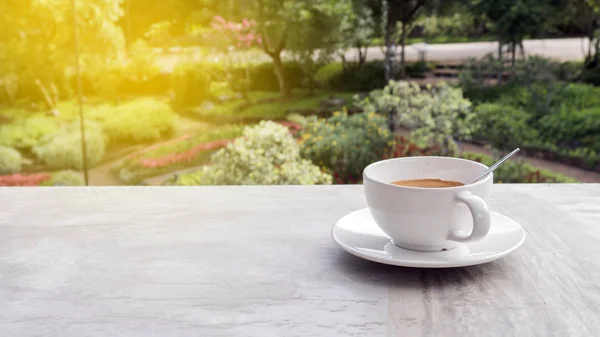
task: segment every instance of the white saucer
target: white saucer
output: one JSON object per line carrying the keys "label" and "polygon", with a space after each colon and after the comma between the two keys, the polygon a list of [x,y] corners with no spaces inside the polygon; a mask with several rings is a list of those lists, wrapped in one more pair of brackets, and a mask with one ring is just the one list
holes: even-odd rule
{"label": "white saucer", "polygon": [[348,252],[359,257],[376,262],[398,266],[428,268],[442,268],[470,266],[490,262],[506,256],[515,250],[524,243],[526,236],[524,228],[517,222],[505,216],[495,212],[491,212],[492,223],[488,235],[479,241],[471,243],[465,243],[451,250],[438,252],[420,252],[403,249],[393,244],[388,236],[382,232],[373,219],[368,208],[365,208],[348,214],[335,223],[332,229],[332,236],[335,242]]}

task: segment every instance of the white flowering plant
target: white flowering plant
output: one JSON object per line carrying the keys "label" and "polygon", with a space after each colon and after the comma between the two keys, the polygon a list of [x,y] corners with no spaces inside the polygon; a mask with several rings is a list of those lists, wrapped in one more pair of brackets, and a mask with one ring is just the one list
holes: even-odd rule
{"label": "white flowering plant", "polygon": [[422,89],[415,82],[391,81],[384,89],[372,91],[366,99],[358,100],[355,105],[367,112],[376,112],[386,114],[395,109],[397,126],[411,131],[410,140],[421,146],[439,146],[442,155],[455,155],[458,149],[454,138],[468,138],[473,130],[472,121],[474,114],[471,108],[471,102],[463,96],[462,89],[452,87],[444,82]]}

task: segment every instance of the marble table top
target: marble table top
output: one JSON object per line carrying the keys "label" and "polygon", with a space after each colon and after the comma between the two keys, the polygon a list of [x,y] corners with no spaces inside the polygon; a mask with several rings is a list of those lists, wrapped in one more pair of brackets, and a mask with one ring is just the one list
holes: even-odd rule
{"label": "marble table top", "polygon": [[30,188],[0,188],[0,337],[51,336],[72,337],[99,336],[155,337],[239,336],[600,336],[600,185],[496,185],[490,208],[520,221],[529,233],[526,242],[518,251],[496,262],[465,268],[430,270],[394,267],[361,260],[342,251],[330,238],[331,225],[344,214],[365,207],[361,186],[200,187]]}

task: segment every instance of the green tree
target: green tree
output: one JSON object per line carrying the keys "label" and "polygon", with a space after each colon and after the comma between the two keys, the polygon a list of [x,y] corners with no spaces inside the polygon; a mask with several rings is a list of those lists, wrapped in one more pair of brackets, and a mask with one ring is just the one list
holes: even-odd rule
{"label": "green tree", "polygon": [[345,37],[342,33],[341,27],[345,19],[353,15],[352,8],[350,1],[324,1],[307,8],[299,14],[301,17],[296,26],[291,27],[294,33],[289,39],[287,48],[291,53],[293,57],[299,64],[304,74],[307,86],[312,90],[315,86],[317,82],[314,78],[318,70],[323,66],[331,62],[338,46],[340,41],[344,41]]}
{"label": "green tree", "polygon": [[[340,55],[344,69],[347,70],[352,67],[362,68],[366,61],[368,48],[377,30],[377,26],[378,22],[376,16],[376,12],[369,5],[369,0],[353,0],[352,3],[351,11],[342,18],[340,29]],[[354,63],[347,59],[346,51],[351,48],[355,48],[357,56]]]}
{"label": "green tree", "polygon": [[282,58],[282,52],[287,49],[298,52],[302,50],[307,51],[328,47],[334,35],[338,34],[339,26],[335,28],[335,24],[344,10],[346,1],[326,0],[256,0],[248,1],[246,14],[257,23],[256,31],[261,37],[263,51],[272,59],[275,74],[277,78],[282,97],[289,97],[290,89],[285,77]]}
{"label": "green tree", "polygon": [[[410,26],[418,17],[428,0],[377,0],[382,8],[381,13],[384,24],[385,54],[384,65],[385,63],[385,73],[386,81],[394,79],[396,72],[398,72],[401,78],[405,76],[405,50],[406,38],[410,30]],[[396,46],[399,42],[401,49],[401,57],[398,71],[395,70],[394,59],[396,51]]]}
{"label": "green tree", "polygon": [[511,56],[511,64],[515,64],[517,48],[523,58],[526,55],[523,47],[523,40],[528,37],[533,37],[538,35],[542,32],[547,32],[552,26],[552,0],[474,0],[472,4],[474,13],[484,14],[493,25],[493,30],[498,39],[499,45],[498,53],[501,60],[502,58],[502,47],[508,46]]}
{"label": "green tree", "polygon": [[[17,79],[17,97],[28,97],[33,99],[44,100],[48,92],[64,95],[64,91],[68,90],[68,73],[75,63],[71,5],[69,0],[35,1],[3,0],[0,4],[0,38],[0,76],[12,75]],[[121,0],[87,0],[76,2],[76,10],[79,17],[78,24],[82,65],[92,64],[94,60],[107,60],[118,55],[124,46],[123,33],[116,23],[122,13]]]}
{"label": "green tree", "polygon": [[592,68],[600,65],[600,0],[563,0],[559,12],[565,14],[561,16],[564,23],[573,24],[581,29],[585,34],[585,36],[588,40],[588,46],[585,57],[585,66]]}

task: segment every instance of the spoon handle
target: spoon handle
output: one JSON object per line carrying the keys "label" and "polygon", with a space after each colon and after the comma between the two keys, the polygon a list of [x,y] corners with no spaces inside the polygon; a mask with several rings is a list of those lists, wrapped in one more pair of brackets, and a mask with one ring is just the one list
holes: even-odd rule
{"label": "spoon handle", "polygon": [[467,184],[472,184],[476,182],[482,178],[486,176],[493,171],[507,160],[517,153],[521,149],[517,148],[508,154],[490,167],[476,178]]}

